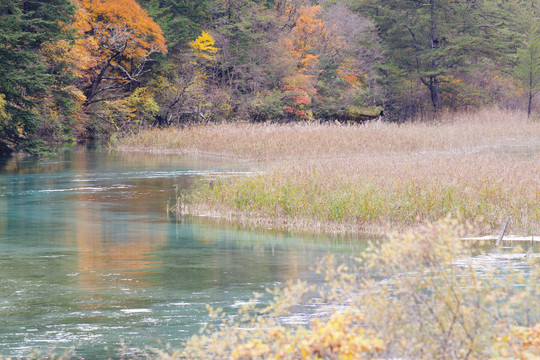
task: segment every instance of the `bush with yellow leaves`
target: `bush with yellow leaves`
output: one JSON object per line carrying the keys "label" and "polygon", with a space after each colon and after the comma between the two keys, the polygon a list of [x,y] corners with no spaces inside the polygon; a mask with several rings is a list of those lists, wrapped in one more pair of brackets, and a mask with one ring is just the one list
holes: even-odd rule
{"label": "bush with yellow leaves", "polygon": [[495,348],[496,350],[496,356],[493,358],[510,359],[540,359],[540,323],[538,323],[533,327],[514,327],[508,334],[498,338],[498,342]]}
{"label": "bush with yellow leaves", "polygon": [[[394,234],[353,260],[337,261],[333,255],[320,263],[318,270],[326,280],[314,287],[301,282],[274,291],[274,297],[268,306],[260,306],[260,293],[234,316],[228,316],[220,309],[209,309],[216,320],[187,342],[183,350],[153,353],[161,358],[186,359],[383,359],[393,358],[414,359],[474,359],[511,358],[530,359],[538,355],[539,333],[538,277],[540,268],[537,260],[519,259],[520,271],[515,268],[515,259],[508,262],[493,255],[488,262],[485,256],[476,256],[478,251],[460,239],[465,233],[470,234],[474,229],[447,218],[434,224],[426,225],[419,230],[402,234]],[[316,299],[317,305],[308,324],[293,324],[284,320],[310,299]]]}

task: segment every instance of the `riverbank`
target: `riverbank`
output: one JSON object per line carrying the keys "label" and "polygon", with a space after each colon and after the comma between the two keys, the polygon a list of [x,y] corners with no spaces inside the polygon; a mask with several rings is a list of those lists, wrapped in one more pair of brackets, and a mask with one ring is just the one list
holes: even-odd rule
{"label": "riverbank", "polygon": [[508,231],[515,234],[539,233],[540,226],[540,122],[528,120],[524,113],[488,109],[476,112],[443,115],[434,122],[397,124],[369,123],[361,125],[278,124],[225,124],[196,126],[177,129],[149,130],[132,137],[119,140],[117,150],[168,153],[184,153],[240,159],[251,162],[258,170],[249,176],[231,177],[199,182],[189,194],[183,194],[175,206],[176,213],[220,217],[251,226],[338,233],[379,232],[390,228],[401,230],[413,227],[420,223],[434,221],[449,214],[480,224],[486,234],[497,231],[506,217],[513,218]]}

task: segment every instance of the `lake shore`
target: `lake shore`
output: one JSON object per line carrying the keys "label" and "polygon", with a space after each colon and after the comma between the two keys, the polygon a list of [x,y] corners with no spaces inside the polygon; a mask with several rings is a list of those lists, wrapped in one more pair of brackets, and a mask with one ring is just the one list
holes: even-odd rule
{"label": "lake shore", "polygon": [[528,235],[540,232],[540,122],[527,119],[525,113],[490,109],[475,112],[441,115],[434,123],[413,122],[401,124],[375,122],[358,125],[322,124],[233,124],[197,125],[183,128],[145,131],[134,136],[120,139],[115,146],[117,150],[216,156],[249,162],[256,170],[252,175],[221,178],[199,182],[190,193],[182,194],[173,208],[179,214],[220,217],[252,227],[283,229],[294,231],[345,233],[379,233],[389,229],[402,230],[416,227],[420,223],[432,222],[449,214],[480,225],[483,235],[496,233],[507,216],[512,218],[508,233]]}

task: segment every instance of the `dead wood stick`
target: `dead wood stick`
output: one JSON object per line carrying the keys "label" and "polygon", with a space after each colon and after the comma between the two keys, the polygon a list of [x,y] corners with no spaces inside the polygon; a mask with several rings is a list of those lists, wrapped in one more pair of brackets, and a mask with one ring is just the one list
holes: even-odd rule
{"label": "dead wood stick", "polygon": [[498,238],[496,244],[497,247],[499,247],[502,240],[506,231],[508,225],[510,221],[510,217],[507,217],[504,223]]}

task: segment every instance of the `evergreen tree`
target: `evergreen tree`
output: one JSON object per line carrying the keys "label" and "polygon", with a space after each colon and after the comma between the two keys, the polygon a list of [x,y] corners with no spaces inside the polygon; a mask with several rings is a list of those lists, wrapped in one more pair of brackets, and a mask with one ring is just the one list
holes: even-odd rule
{"label": "evergreen tree", "polygon": [[74,7],[69,0],[3,0],[0,4],[0,91],[5,103],[3,107],[5,115],[0,120],[0,154],[8,153],[14,150],[31,150],[35,145],[36,121],[37,117],[36,106],[50,91],[50,85],[55,81],[58,74],[48,68],[41,58],[40,51],[45,44],[70,37],[69,31],[65,28],[74,13]]}
{"label": "evergreen tree", "polygon": [[527,109],[528,116],[531,116],[533,98],[540,92],[540,35],[537,27],[532,27],[525,36],[522,47],[517,51],[517,62],[513,73],[515,77],[526,92],[528,104]]}
{"label": "evergreen tree", "polygon": [[211,0],[186,0],[182,1],[174,0],[139,0],[140,5],[147,10],[149,14],[156,22],[160,26],[167,41],[169,52],[173,56],[180,50],[187,47],[188,43],[198,36],[204,28],[209,22],[211,17]]}
{"label": "evergreen tree", "polygon": [[436,111],[440,106],[441,92],[449,77],[469,70],[480,60],[484,58],[496,59],[509,49],[511,36],[506,31],[507,27],[503,11],[496,3],[487,0],[471,1],[437,0],[369,0],[361,2],[361,8],[369,13],[375,21],[387,50],[388,64],[393,66],[392,73],[406,73],[410,79],[418,79],[429,91],[431,103]]}

